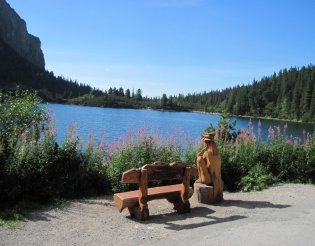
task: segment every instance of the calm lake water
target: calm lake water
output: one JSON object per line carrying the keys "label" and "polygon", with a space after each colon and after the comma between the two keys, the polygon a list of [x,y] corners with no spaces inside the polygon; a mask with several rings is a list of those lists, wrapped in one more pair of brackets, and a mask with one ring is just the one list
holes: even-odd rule
{"label": "calm lake water", "polygon": [[[104,108],[81,106],[53,104],[48,104],[46,107],[51,111],[55,118],[57,131],[57,141],[62,142],[69,131],[71,124],[75,123],[77,126],[77,135],[86,142],[92,132],[96,137],[105,134],[110,141],[123,135],[129,134],[128,132],[137,130],[144,126],[154,131],[165,134],[171,134],[177,131],[180,131],[188,135],[194,140],[198,139],[210,123],[216,126],[220,116],[216,115],[187,112],[164,112],[155,110],[151,110]],[[313,133],[315,125],[309,124],[288,122],[288,127],[286,131],[288,136],[303,137],[303,130]],[[286,121],[281,121],[269,120],[261,119],[262,129],[262,138],[266,139],[268,135],[268,128],[271,126],[280,126],[282,131]],[[237,129],[241,128],[246,129],[248,126],[249,118],[232,117],[237,120]],[[257,135],[258,123],[258,119],[252,119],[252,124],[255,132]]]}

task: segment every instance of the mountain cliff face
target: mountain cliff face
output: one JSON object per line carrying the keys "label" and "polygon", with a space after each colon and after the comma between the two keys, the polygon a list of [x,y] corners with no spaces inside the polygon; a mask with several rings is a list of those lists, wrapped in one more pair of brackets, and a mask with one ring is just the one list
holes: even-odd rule
{"label": "mountain cliff face", "polygon": [[39,38],[32,35],[28,33],[25,21],[19,17],[19,16],[15,11],[5,0],[0,0],[0,39],[1,39],[10,46],[20,55],[38,67],[44,69],[45,67],[44,55],[41,49],[41,43]]}

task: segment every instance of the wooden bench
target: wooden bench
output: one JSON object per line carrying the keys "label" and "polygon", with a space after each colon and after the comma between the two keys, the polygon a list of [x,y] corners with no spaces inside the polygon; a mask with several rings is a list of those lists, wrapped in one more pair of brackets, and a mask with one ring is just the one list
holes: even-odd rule
{"label": "wooden bench", "polygon": [[[139,220],[147,220],[149,216],[148,201],[156,199],[165,199],[174,204],[174,208],[177,212],[182,213],[190,212],[190,204],[188,199],[192,196],[192,188],[190,188],[190,177],[197,175],[197,169],[193,167],[189,167],[185,163],[179,162],[174,162],[170,164],[158,161],[151,164],[147,164],[140,168],[136,169],[131,169],[123,173],[121,180],[122,183],[135,183],[139,184],[139,189],[133,191],[118,193],[114,194],[114,202],[121,213],[127,207],[131,216]],[[168,180],[181,180],[181,184],[177,184],[148,188],[148,182],[155,181],[166,181]]]}

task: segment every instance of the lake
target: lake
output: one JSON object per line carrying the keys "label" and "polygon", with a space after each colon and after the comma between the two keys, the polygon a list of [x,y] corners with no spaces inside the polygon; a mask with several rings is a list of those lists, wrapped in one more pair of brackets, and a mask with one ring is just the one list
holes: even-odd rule
{"label": "lake", "polygon": [[[46,107],[52,112],[56,122],[57,134],[57,141],[62,142],[69,131],[71,124],[74,123],[77,125],[77,135],[86,142],[92,132],[96,137],[104,134],[108,137],[110,141],[123,135],[129,134],[128,132],[137,130],[144,126],[154,131],[165,134],[171,134],[177,131],[181,131],[194,140],[198,139],[211,122],[215,127],[221,116],[217,115],[189,112],[173,112],[144,109],[128,109],[108,108],[55,104],[48,104]],[[280,126],[282,131],[284,126],[287,122],[288,126],[286,131],[288,136],[303,137],[303,131],[314,133],[314,125],[310,124],[290,122],[274,120],[261,119],[262,138],[266,139],[268,135],[268,128],[271,126]],[[249,119],[240,117],[232,117],[232,120],[237,119],[237,129],[241,128],[246,129],[248,125]],[[252,123],[255,134],[257,134],[258,124],[258,119],[253,118]]]}

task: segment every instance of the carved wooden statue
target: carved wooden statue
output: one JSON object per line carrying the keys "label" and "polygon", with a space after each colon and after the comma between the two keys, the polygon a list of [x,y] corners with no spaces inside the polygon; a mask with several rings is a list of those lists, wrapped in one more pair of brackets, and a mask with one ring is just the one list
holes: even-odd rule
{"label": "carved wooden statue", "polygon": [[[203,138],[204,144],[206,149],[204,153],[199,152],[197,156],[197,166],[199,178],[196,182],[195,188],[197,189],[197,194],[199,197],[198,199],[200,202],[205,201],[202,203],[210,203],[220,201],[223,199],[223,183],[221,177],[221,157],[217,148],[214,138],[215,134],[213,133],[204,133]],[[210,187],[201,186],[197,183],[203,184]],[[201,193],[201,187],[203,190]]]}

